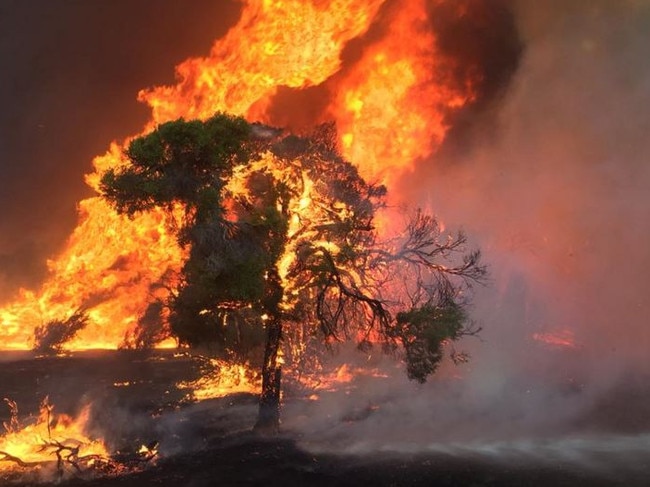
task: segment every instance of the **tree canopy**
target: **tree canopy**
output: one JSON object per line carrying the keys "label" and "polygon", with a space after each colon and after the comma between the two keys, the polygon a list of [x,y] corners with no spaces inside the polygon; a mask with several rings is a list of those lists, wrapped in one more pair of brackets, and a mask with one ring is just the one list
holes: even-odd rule
{"label": "tree canopy", "polygon": [[465,253],[466,236],[443,234],[435,218],[415,210],[405,228],[392,238],[383,239],[375,227],[376,214],[385,204],[386,188],[363,180],[355,166],[338,154],[334,125],[324,125],[301,137],[219,112],[207,121],[178,120],[160,125],[151,133],[132,141],[126,152],[130,165],[104,173],[100,190],[119,212],[131,215],[159,206],[181,215],[177,231],[179,243],[189,249],[180,284],[169,301],[171,330],[181,343],[192,345],[217,341],[228,347],[228,329],[234,322],[265,333],[265,350],[262,371],[263,383],[258,426],[278,428],[280,375],[278,352],[284,333],[293,326],[307,326],[325,340],[355,339],[362,344],[377,342],[403,350],[409,377],[422,382],[434,372],[443,355],[443,343],[473,332],[466,311],[468,287],[485,276],[478,251]]}

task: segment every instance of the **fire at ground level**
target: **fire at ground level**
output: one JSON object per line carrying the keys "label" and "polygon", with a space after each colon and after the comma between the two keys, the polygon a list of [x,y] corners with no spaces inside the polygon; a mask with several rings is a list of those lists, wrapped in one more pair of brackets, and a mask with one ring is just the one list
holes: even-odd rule
{"label": "fire at ground level", "polygon": [[[88,430],[100,434],[111,452],[126,452],[143,444],[158,444],[159,456],[142,470],[95,479],[75,472],[57,485],[97,487],[159,485],[187,486],[232,485],[378,485],[573,486],[646,485],[650,476],[650,418],[641,411],[650,401],[645,379],[617,392],[593,407],[565,437],[535,438],[506,442],[432,444],[427,447],[402,444],[398,452],[390,445],[364,450],[362,437],[354,446],[338,445],[334,439],[320,439],[297,429],[287,428],[278,438],[263,438],[250,433],[257,410],[256,394],[238,393],[198,402],[191,399],[190,384],[204,373],[205,360],[168,351],[142,352],[81,352],[65,357],[38,358],[22,352],[0,355],[0,393],[18,403],[20,416],[38,411],[38,404],[46,395],[59,412],[75,416],[86,402],[93,405]],[[301,411],[309,422],[309,404],[316,400],[327,400],[326,394],[354,393],[356,378],[341,377],[337,390],[291,390],[290,383],[285,398],[286,413]],[[335,421],[351,429],[369,419],[382,404],[337,410]],[[25,469],[4,470],[0,461],[0,485],[33,486],[37,477]],[[7,425],[11,420],[8,408],[1,408],[0,419]],[[379,383],[387,378],[378,375],[369,379]]]}

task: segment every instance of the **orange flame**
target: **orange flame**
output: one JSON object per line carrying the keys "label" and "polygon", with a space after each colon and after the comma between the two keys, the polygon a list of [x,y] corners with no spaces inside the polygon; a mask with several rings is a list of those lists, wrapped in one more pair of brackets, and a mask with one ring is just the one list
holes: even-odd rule
{"label": "orange flame", "polygon": [[[428,24],[427,6],[434,5],[424,0],[402,0],[389,4],[383,0],[311,0],[248,0],[239,21],[222,39],[216,41],[207,57],[188,59],[177,67],[178,84],[141,91],[138,98],[152,107],[152,118],[142,133],[148,133],[158,124],[181,117],[205,119],[217,111],[225,111],[273,124],[273,118],[267,111],[280,86],[297,89],[321,85],[332,94],[324,117],[335,120],[341,135],[340,144],[345,156],[359,165],[362,176],[391,185],[419,159],[429,156],[443,140],[446,131],[445,114],[471,100],[471,86],[454,86],[451,80],[452,61],[438,54],[435,35]],[[114,348],[130,342],[135,324],[153,298],[165,298],[185,255],[170,232],[170,218],[162,212],[145,213],[132,220],[119,216],[97,196],[79,203],[80,222],[60,256],[49,262],[50,276],[38,292],[23,291],[17,300],[0,309],[0,342],[5,349],[25,349],[31,347],[35,328],[50,321],[63,318],[81,307],[87,310],[90,324],[65,346],[69,349]],[[94,160],[95,172],[87,177],[88,184],[96,190],[101,172],[127,163],[122,154],[124,145],[113,144],[107,154]],[[343,67],[342,54],[351,40],[362,38],[365,45],[357,61]],[[370,28],[380,24],[379,35],[367,36]],[[297,211],[308,207],[308,193]]]}
{"label": "orange flame", "polygon": [[460,89],[447,79],[452,61],[443,57],[437,51],[435,35],[427,27],[426,1],[404,1],[394,6],[387,34],[383,39],[367,48],[353,70],[346,74],[338,87],[338,94],[329,107],[340,130],[344,155],[359,166],[364,177],[390,184],[392,177],[399,176],[404,170],[412,170],[415,162],[430,155],[441,143],[447,130],[444,117],[449,110],[463,106],[472,96],[469,87]]}
{"label": "orange flame", "polygon": [[181,388],[188,388],[191,390],[188,399],[199,401],[209,399],[222,397],[234,393],[248,393],[257,394],[261,384],[260,376],[254,375],[246,365],[229,363],[222,360],[214,359],[210,359],[210,366],[213,370],[194,381],[188,382],[182,382],[177,385]]}
{"label": "orange flame", "polygon": [[[40,415],[34,423],[21,428],[13,421],[11,427],[5,426],[7,430],[4,434],[0,435],[0,473],[27,467],[40,468],[57,462],[56,449],[63,449],[63,453],[76,452],[75,457],[81,459],[108,459],[108,452],[103,442],[89,438],[85,430],[89,417],[89,408],[84,408],[76,418],[72,418],[66,415],[52,415],[53,407],[48,404],[47,399],[42,403]],[[22,464],[17,463],[15,459],[19,459]]]}
{"label": "orange flame", "polygon": [[181,117],[188,119],[204,119],[221,110],[255,119],[261,118],[270,100],[280,86],[297,88],[318,85],[340,69],[340,53],[348,41],[364,33],[370,25],[383,0],[334,0],[326,2],[295,0],[291,1],[251,0],[247,4],[237,25],[230,30],[223,39],[215,42],[208,57],[188,59],[177,67],[178,85],[171,87],[163,87],[141,91],[139,97],[153,108],[153,125]]}

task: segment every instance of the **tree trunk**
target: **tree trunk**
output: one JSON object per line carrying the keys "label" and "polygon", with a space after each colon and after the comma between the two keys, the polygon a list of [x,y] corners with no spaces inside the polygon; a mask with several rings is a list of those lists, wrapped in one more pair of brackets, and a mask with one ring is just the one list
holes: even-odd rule
{"label": "tree trunk", "polygon": [[260,398],[258,418],[254,430],[262,433],[273,434],[278,433],[280,421],[280,401],[281,369],[278,365],[278,353],[282,337],[282,320],[280,306],[283,294],[283,289],[279,275],[275,268],[267,274],[265,294],[263,304],[266,313],[268,317],[266,329],[266,339],[264,359],[262,370],[262,390]]}
{"label": "tree trunk", "polygon": [[258,417],[254,430],[263,433],[274,434],[278,432],[280,421],[280,399],[281,377],[281,368],[277,363],[277,356],[280,344],[282,331],[282,324],[280,319],[275,318],[268,324],[265,351],[264,361],[262,369],[262,390],[260,398]]}

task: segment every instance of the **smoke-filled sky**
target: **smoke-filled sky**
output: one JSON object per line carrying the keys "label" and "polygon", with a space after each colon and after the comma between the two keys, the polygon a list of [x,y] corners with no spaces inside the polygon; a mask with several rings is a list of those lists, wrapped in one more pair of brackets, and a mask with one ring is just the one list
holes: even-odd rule
{"label": "smoke-filled sky", "polygon": [[237,20],[241,8],[237,1],[107,0],[3,0],[0,6],[0,196],[0,301],[7,299],[19,286],[36,287],[44,275],[46,258],[53,256],[61,248],[76,223],[76,203],[90,192],[83,180],[83,175],[91,171],[92,158],[106,151],[110,142],[140,132],[149,115],[148,108],[136,101],[138,90],[155,85],[170,84],[174,81],[174,66],[187,57],[207,54],[214,40]]}
{"label": "smoke-filled sky", "polygon": [[[480,126],[463,149],[443,156],[445,168],[430,174],[425,190],[434,207],[449,220],[464,224],[493,256],[495,277],[502,288],[507,282],[498,275],[507,268],[518,267],[530,289],[527,312],[531,326],[534,321],[548,329],[572,329],[596,362],[648,364],[650,306],[646,297],[650,284],[650,141],[650,64],[646,60],[650,36],[650,1],[602,1],[548,2],[521,1],[513,4],[519,34],[525,47],[518,69],[489,120],[490,130]],[[423,172],[418,172],[418,181],[423,181]]]}
{"label": "smoke-filled sky", "polygon": [[[457,146],[446,148],[429,167],[420,167],[404,186],[416,200],[428,200],[445,221],[462,225],[482,247],[492,272],[493,285],[479,291],[475,313],[485,326],[464,388],[447,410],[461,428],[504,433],[521,427],[541,433],[552,431],[550,424],[587,422],[597,416],[611,427],[633,431],[647,428],[648,372],[650,368],[650,203],[650,64],[646,58],[650,39],[650,1],[531,1],[513,2],[513,11],[523,48],[519,64],[503,94]],[[537,336],[573,339],[574,347],[551,346],[533,339]]]}

